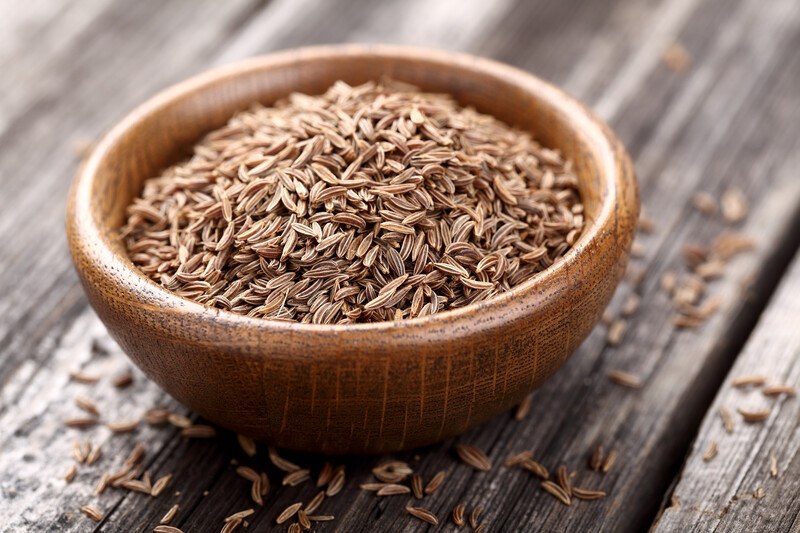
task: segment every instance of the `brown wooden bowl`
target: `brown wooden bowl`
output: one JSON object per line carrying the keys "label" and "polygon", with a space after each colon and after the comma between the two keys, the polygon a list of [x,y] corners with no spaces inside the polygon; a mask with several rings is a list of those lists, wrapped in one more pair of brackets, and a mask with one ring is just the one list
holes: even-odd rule
{"label": "brown wooden bowl", "polygon": [[[380,453],[420,446],[453,436],[512,407],[559,368],[593,328],[623,274],[638,215],[637,185],[629,157],[611,131],[577,101],[528,73],[492,61],[464,55],[404,47],[351,45],[302,49],[256,58],[203,74],[165,90],[131,113],[100,142],[73,183],[68,205],[67,232],[74,263],[92,306],[125,352],[150,377],[181,402],[217,424],[281,447],[327,453]],[[304,325],[252,318],[204,306],[172,294],[140,273],[128,258],[118,232],[126,217],[126,208],[147,179],[186,155],[189,146],[256,101],[269,104],[293,91],[319,95],[338,79],[355,85],[384,76],[413,83],[425,90],[451,93],[457,100],[533,133],[544,145],[559,149],[576,164],[588,224],[576,246],[550,268],[506,293],[479,304],[405,321],[351,325]]]}

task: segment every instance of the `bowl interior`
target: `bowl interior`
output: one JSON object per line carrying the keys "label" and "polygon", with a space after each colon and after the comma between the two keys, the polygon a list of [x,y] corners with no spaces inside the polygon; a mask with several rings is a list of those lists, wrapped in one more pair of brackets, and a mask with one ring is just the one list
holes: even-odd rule
{"label": "bowl interior", "polygon": [[[110,248],[127,259],[123,244],[117,234],[126,218],[126,208],[141,191],[145,180],[158,174],[166,167],[188,156],[192,145],[210,131],[225,124],[232,115],[256,102],[269,105],[293,92],[320,94],[339,79],[353,85],[388,77],[413,84],[425,91],[449,93],[459,102],[496,117],[511,125],[530,132],[544,146],[557,149],[573,161],[585,210],[586,228],[576,247],[589,236],[593,221],[597,219],[609,192],[599,165],[601,159],[572,116],[565,115],[555,103],[564,96],[552,87],[531,77],[521,81],[516,70],[491,63],[493,72],[478,67],[480,60],[450,54],[410,53],[395,56],[369,53],[362,48],[359,52],[320,54],[292,53],[263,64],[256,59],[229,71],[212,72],[169,89],[132,114],[137,120],[126,119],[99,147],[100,157],[91,187],[91,217]],[[129,164],[118,165],[125,159]]]}

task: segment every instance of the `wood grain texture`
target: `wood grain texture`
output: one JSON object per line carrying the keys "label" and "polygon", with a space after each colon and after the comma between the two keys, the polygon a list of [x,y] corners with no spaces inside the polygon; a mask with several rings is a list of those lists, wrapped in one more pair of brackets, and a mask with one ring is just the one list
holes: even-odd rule
{"label": "wood grain texture", "polygon": [[[541,0],[534,2],[492,2],[499,11],[483,14],[484,24],[468,42],[456,40],[461,49],[504,60],[562,85],[603,113],[635,156],[645,206],[660,226],[656,234],[645,237],[646,255],[632,266],[647,269],[642,308],[631,322],[621,349],[605,349],[603,328],[598,328],[564,368],[537,393],[531,416],[522,424],[502,415],[458,440],[488,449],[496,464],[511,452],[529,448],[551,469],[563,462],[580,470],[590,447],[599,441],[622,452],[612,472],[602,476],[579,470],[586,484],[609,490],[613,498],[566,508],[541,491],[533,477],[496,467],[491,474],[476,474],[456,462],[450,442],[401,455],[427,477],[443,468],[449,472],[444,487],[422,502],[443,518],[457,502],[489,504],[490,531],[520,529],[637,531],[649,527],[705,412],[798,241],[798,86],[800,34],[796,2],[662,0],[648,3],[624,0],[586,4]],[[252,3],[111,2],[63,47],[10,56],[4,68],[27,69],[49,92],[16,88],[13,75],[0,77],[0,101],[14,100],[13,133],[0,133],[0,234],[7,249],[0,256],[0,413],[6,431],[0,435],[0,517],[5,531],[87,531],[95,525],[74,511],[83,503],[95,502],[110,516],[96,531],[150,531],[174,500],[183,506],[174,523],[189,532],[220,528],[224,516],[249,506],[247,489],[228,461],[241,456],[229,435],[218,442],[184,442],[170,429],[145,433],[157,472],[174,472],[181,497],[154,499],[115,491],[93,500],[92,487],[100,471],[86,470],[66,489],[57,479],[69,464],[69,446],[77,431],[65,431],[59,423],[77,389],[65,386],[63,373],[89,360],[91,336],[108,339],[79,290],[59,228],[66,189],[75,164],[63,132],[94,137],[154,91],[219,62],[298,44],[353,41],[409,42],[409,37],[394,30],[423,15],[409,13],[402,1],[385,2],[396,24],[379,25],[362,2],[302,2],[274,0],[259,11]],[[713,321],[697,332],[673,333],[665,299],[655,288],[660,271],[680,265],[679,250],[684,241],[705,241],[724,229],[718,220],[702,217],[686,205],[696,189],[716,194],[733,183],[746,189],[755,209],[743,230],[759,237],[758,250],[740,258],[714,291],[737,299],[741,282],[751,287],[747,301],[724,307]],[[320,508],[338,517],[318,531],[433,530],[404,513],[405,499],[380,499],[358,490],[374,462],[348,458],[348,484],[344,492]],[[310,486],[273,492],[252,523],[261,530],[279,529],[271,521],[286,505],[316,494]],[[129,403],[142,409],[167,401],[158,387],[138,382],[136,390],[107,396],[114,411]],[[650,43],[655,37],[661,45],[678,38],[692,54],[692,68],[682,76],[661,64],[662,47]],[[630,392],[611,385],[602,374],[617,367],[647,376],[644,390]],[[413,44],[442,44],[442,35],[459,32],[447,16]],[[109,458],[128,453],[139,434],[109,438],[103,448]],[[322,458],[289,455],[292,460],[318,468]],[[634,287],[625,284],[611,304],[617,306]],[[19,221],[35,207],[40,214],[24,228]],[[118,366],[127,360],[116,347],[108,357]],[[164,50],[185,49],[175,62]],[[262,454],[249,464],[262,468],[267,462]],[[34,459],[20,467],[26,452]],[[75,10],[86,3],[65,4]]]}
{"label": "wood grain texture", "polygon": [[[637,186],[629,157],[610,131],[576,101],[525,72],[472,56],[408,47],[350,45],[341,47],[312,47],[253,59],[205,74],[164,91],[129,115],[102,140],[76,177],[67,209],[67,234],[73,259],[90,302],[116,340],[146,374],[183,403],[222,426],[281,447],[321,453],[386,453],[430,444],[463,432],[516,404],[562,365],[595,325],[624,271],[638,216]],[[425,91],[450,93],[460,102],[534,133],[545,146],[555,147],[573,161],[588,224],[573,248],[552,267],[506,292],[480,304],[417,319],[356,325],[309,325],[256,319],[206,307],[171,294],[133,267],[118,235],[129,205],[146,180],[182,156],[192,143],[256,100],[267,105],[292,93],[319,94],[339,79],[355,86],[383,76],[414,84]]]}
{"label": "wood grain texture", "polygon": [[[800,256],[798,254],[743,350],[730,371],[706,415],[681,473],[680,479],[654,529],[658,532],[683,531],[797,531],[800,525],[800,441],[797,437],[800,430],[800,398],[783,395],[768,398],[762,394],[763,387],[754,386],[735,388],[730,384],[738,377],[753,375],[767,376],[769,384],[785,384],[795,387],[800,393],[800,331],[797,326],[800,319]],[[770,410],[770,416],[762,423],[745,423],[737,412],[738,408],[750,410]],[[735,425],[732,434],[725,431],[718,410],[724,406],[734,413]],[[717,456],[705,462],[703,456],[712,440],[718,447]],[[763,498],[757,498],[759,487],[765,492]],[[773,455],[775,460],[775,475],[771,472]]]}

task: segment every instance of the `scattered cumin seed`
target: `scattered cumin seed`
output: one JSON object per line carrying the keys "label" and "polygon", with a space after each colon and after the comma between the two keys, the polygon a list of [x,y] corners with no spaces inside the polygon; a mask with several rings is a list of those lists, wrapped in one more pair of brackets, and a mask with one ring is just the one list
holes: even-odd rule
{"label": "scattered cumin seed", "polygon": [[457,444],[455,447],[457,454],[463,463],[477,470],[483,471],[487,471],[491,470],[492,464],[490,460],[483,450],[471,445]]}
{"label": "scattered cumin seed", "polygon": [[302,529],[299,523],[291,523],[287,530],[287,533],[299,533],[303,530]]}
{"label": "scattered cumin seed", "polygon": [[378,479],[386,483],[398,483],[406,479],[409,475],[413,474],[413,471],[406,462],[394,460],[389,460],[381,463],[372,469],[373,475]]}
{"label": "scattered cumin seed", "polygon": [[260,476],[260,492],[262,497],[267,495],[271,488],[271,485],[268,477],[265,472],[261,472],[259,478]]}
{"label": "scattered cumin seed", "polygon": [[588,462],[589,469],[596,472],[599,472],[602,465],[602,460],[604,456],[602,445],[598,444],[593,448],[593,450],[589,457]]}
{"label": "scattered cumin seed", "polygon": [[133,383],[134,379],[133,373],[129,370],[125,372],[114,377],[111,382],[114,387],[119,388],[125,388],[129,386]]}
{"label": "scattered cumin seed", "polygon": [[527,417],[529,413],[532,406],[532,395],[527,395],[522,401],[516,408],[514,417],[516,421],[520,421]]}
{"label": "scattered cumin seed", "polygon": [[300,509],[297,514],[298,520],[299,525],[305,530],[311,529],[312,525],[310,520],[306,512],[302,509]]}
{"label": "scattered cumin seed", "polygon": [[192,426],[192,421],[186,416],[175,413],[168,413],[167,417],[167,421],[172,425],[179,428],[184,429]]}
{"label": "scattered cumin seed", "polygon": [[438,518],[432,512],[427,509],[420,507],[410,506],[406,506],[406,511],[413,516],[430,524],[434,525],[438,525]]}
{"label": "scattered cumin seed", "polygon": [[132,450],[126,459],[124,464],[131,466],[135,465],[141,462],[144,457],[146,452],[145,447],[143,443],[137,443]]}
{"label": "scattered cumin seed", "polygon": [[443,483],[446,477],[447,472],[443,470],[438,472],[437,472],[424,488],[424,494],[431,494],[435,492]]}
{"label": "scattered cumin seed", "polygon": [[94,417],[75,417],[64,420],[64,425],[67,427],[82,429],[94,426],[98,423],[98,418]]}
{"label": "scattered cumin seed", "polygon": [[761,391],[764,396],[777,396],[783,394],[791,397],[795,396],[797,392],[795,388],[787,385],[771,385],[769,386],[765,386]]}
{"label": "scattered cumin seed", "polygon": [[174,504],[165,514],[160,520],[160,524],[167,524],[172,521],[172,520],[176,515],[179,509],[179,504]]}
{"label": "scattered cumin seed", "polygon": [[656,222],[648,214],[644,207],[641,208],[639,217],[638,222],[638,230],[644,233],[653,233],[656,228]]}
{"label": "scattered cumin seed", "polygon": [[756,241],[751,237],[738,233],[722,233],[716,237],[712,245],[712,255],[719,259],[725,261],[741,253],[754,249],[756,245]]}
{"label": "scattered cumin seed", "polygon": [[91,443],[87,440],[83,442],[79,440],[74,440],[72,446],[72,450],[73,456],[78,463],[85,463],[86,459],[88,455],[91,451]]}
{"label": "scattered cumin seed", "polygon": [[710,440],[708,446],[706,450],[702,457],[704,462],[708,462],[712,460],[716,456],[718,452],[718,448],[716,440]]}
{"label": "scattered cumin seed", "polygon": [[720,199],[720,206],[722,215],[726,222],[733,224],[740,222],[747,216],[749,209],[747,199],[743,192],[738,187],[730,187],[724,191]]}
{"label": "scattered cumin seed", "polygon": [[183,531],[176,527],[163,524],[156,526],[153,530],[154,533],[183,533]]}
{"label": "scattered cumin seed", "polygon": [[309,514],[308,519],[313,522],[319,522],[332,521],[336,518],[335,517],[331,515],[310,515]]}
{"label": "scattered cumin seed", "polygon": [[474,529],[474,533],[485,533],[488,527],[487,523],[484,522],[479,525]]}
{"label": "scattered cumin seed", "polygon": [[237,441],[240,447],[247,456],[252,457],[256,455],[257,449],[255,441],[251,438],[245,435],[237,434]]}
{"label": "scattered cumin seed", "polygon": [[700,319],[683,315],[678,315],[673,318],[672,323],[676,328],[683,329],[690,329],[695,328],[701,325],[703,321]]}
{"label": "scattered cumin seed", "polygon": [[610,346],[618,346],[621,342],[625,334],[627,327],[627,322],[623,319],[619,318],[612,322],[608,329],[607,338],[607,344]]}
{"label": "scattered cumin seed", "polygon": [[235,471],[239,476],[251,482],[255,482],[260,480],[260,476],[258,472],[251,468],[246,466],[238,466]]}
{"label": "scattered cumin seed", "polygon": [[697,210],[706,215],[712,215],[716,213],[717,209],[717,203],[714,197],[710,193],[703,191],[698,191],[693,195],[692,204]]}
{"label": "scattered cumin seed", "polygon": [[305,507],[306,513],[310,514],[315,512],[323,502],[325,498],[325,491],[320,491],[313,497]]}
{"label": "scattered cumin seed", "polygon": [[753,498],[757,500],[763,499],[765,497],[765,493],[764,489],[760,486],[758,486],[755,490],[753,494]]}
{"label": "scattered cumin seed", "polygon": [[101,445],[92,445],[91,450],[87,456],[85,462],[87,465],[91,465],[97,462],[101,456],[102,452]]}
{"label": "scattered cumin seed", "polygon": [[458,504],[453,508],[452,515],[452,519],[455,525],[459,527],[463,526],[465,523],[464,517],[465,509],[465,504]]}
{"label": "scattered cumin seed", "polygon": [[326,496],[330,497],[334,496],[340,492],[344,486],[345,480],[345,471],[344,466],[339,466],[336,470],[331,481],[328,486],[325,492]]}
{"label": "scattered cumin seed", "polygon": [[699,305],[681,304],[677,307],[682,316],[689,320],[701,323],[706,320],[718,310],[722,303],[722,299],[719,297],[710,297]]}
{"label": "scattered cumin seed", "polygon": [[544,480],[547,480],[549,477],[549,471],[542,465],[538,462],[531,458],[523,459],[520,464],[522,468],[530,472]]}
{"label": "scattered cumin seed", "polygon": [[96,522],[102,521],[104,517],[103,513],[93,506],[89,505],[83,505],[79,510],[85,515],[91,519]]}
{"label": "scattered cumin seed", "polygon": [[149,409],[142,415],[142,420],[151,425],[160,425],[166,423],[170,414],[168,410],[162,409]]}
{"label": "scattered cumin seed", "polygon": [[411,493],[411,489],[407,486],[398,484],[392,484],[390,483],[378,490],[376,494],[379,496],[391,496],[396,495],[407,494]]}
{"label": "scattered cumin seed", "polygon": [[99,409],[94,401],[87,397],[82,395],[79,395],[74,398],[74,402],[76,406],[90,414],[95,417],[99,417],[100,415]]}
{"label": "scattered cumin seed", "polygon": [[629,317],[636,313],[641,303],[641,299],[638,294],[634,293],[630,293],[627,297],[624,302],[621,309],[621,315],[625,317]]}
{"label": "scattered cumin seed", "polygon": [[183,533],[183,531],[176,527],[163,524],[156,526],[153,530],[154,533]]}
{"label": "scattered cumin seed", "polygon": [[131,479],[133,480],[126,480],[121,483],[122,487],[131,491],[138,492],[150,495],[152,488],[149,484],[141,480]]}
{"label": "scattered cumin seed", "polygon": [[268,454],[271,462],[279,469],[285,472],[289,473],[302,469],[299,466],[283,458],[279,455],[277,451],[274,447],[270,446],[268,449]]}
{"label": "scattered cumin seed", "polygon": [[423,486],[423,480],[420,474],[416,473],[412,475],[411,482],[411,488],[415,498],[417,499],[421,499],[424,497]]}
{"label": "scattered cumin seed", "polygon": [[674,271],[668,270],[663,273],[660,280],[660,286],[663,291],[670,296],[672,296],[677,286],[677,276]]}
{"label": "scattered cumin seed", "polygon": [[756,423],[765,421],[769,417],[770,413],[769,409],[760,410],[756,411],[750,410],[746,410],[741,408],[737,408],[737,410],[742,417],[745,422],[750,423]]}
{"label": "scattered cumin seed", "polygon": [[682,45],[680,43],[674,42],[667,47],[662,56],[662,60],[667,67],[674,72],[679,74],[683,74],[690,68],[692,60],[691,56],[687,49]]}
{"label": "scattered cumin seed", "polygon": [[748,386],[761,386],[765,384],[767,380],[767,377],[763,375],[751,374],[735,377],[731,382],[732,387],[741,388]]}
{"label": "scattered cumin seed", "polygon": [[569,474],[566,466],[562,465],[557,468],[556,474],[556,480],[558,484],[563,490],[567,495],[571,495],[571,483],[569,478]]}
{"label": "scattered cumin seed", "polygon": [[300,469],[293,472],[286,474],[282,480],[282,486],[295,486],[306,481],[310,479],[310,471],[307,469]]}
{"label": "scattered cumin seed", "polygon": [[138,426],[140,422],[137,418],[136,420],[125,420],[106,423],[106,427],[114,433],[120,434],[123,433],[128,433],[134,431]]}
{"label": "scattered cumin seed", "polygon": [[164,490],[172,478],[172,474],[167,474],[158,479],[153,485],[150,494],[154,497],[158,497]]}
{"label": "scattered cumin seed", "polygon": [[287,507],[280,513],[276,519],[276,523],[281,524],[293,517],[302,506],[304,504],[301,502],[297,502],[292,504]]}
{"label": "scattered cumin seed", "polygon": [[571,505],[571,500],[568,494],[566,494],[562,488],[557,484],[550,481],[542,481],[540,485],[547,492],[553,496],[557,499],[562,503],[567,506]]}
{"label": "scattered cumin seed", "polygon": [[615,463],[618,455],[616,450],[611,450],[606,456],[600,468],[601,472],[605,473],[609,472]]}
{"label": "scattered cumin seed", "polygon": [[600,499],[606,496],[606,493],[603,491],[583,488],[577,487],[571,487],[571,495],[577,499],[588,501]]}
{"label": "scattered cumin seed", "polygon": [[242,520],[254,514],[256,512],[252,507],[247,509],[243,510],[228,516],[223,520],[226,522],[237,520]]}
{"label": "scattered cumin seed", "polygon": [[77,472],[77,466],[74,462],[73,465],[72,463],[64,476],[64,480],[68,483],[72,482],[76,476]]}
{"label": "scattered cumin seed", "polygon": [[181,436],[188,438],[211,438],[216,437],[217,433],[214,427],[208,425],[198,424],[194,424],[181,430]]}
{"label": "scattered cumin seed", "polygon": [[316,482],[316,487],[321,487],[327,484],[331,480],[334,471],[331,463],[326,461],[323,466],[320,472]]}
{"label": "scattered cumin seed", "polygon": [[94,491],[95,494],[98,495],[103,493],[107,487],[110,481],[110,476],[108,473],[104,473],[96,485]]}
{"label": "scattered cumin seed", "polygon": [[686,266],[693,269],[708,259],[709,251],[707,247],[690,243],[688,243],[683,245],[681,250]]}
{"label": "scattered cumin seed", "polygon": [[526,450],[515,454],[509,457],[504,463],[504,467],[510,467],[518,465],[527,459],[532,459],[533,455],[531,451]]}
{"label": "scattered cumin seed", "polygon": [[377,491],[386,486],[390,483],[378,482],[380,483],[363,483],[359,486],[361,490],[370,491]]}
{"label": "scattered cumin seed", "polygon": [[704,280],[710,280],[719,278],[723,276],[727,265],[723,260],[715,258],[714,259],[710,259],[694,267],[694,273]]}
{"label": "scattered cumin seed", "polygon": [[604,326],[609,327],[615,318],[612,310],[607,306],[603,311],[601,318],[601,322]]}
{"label": "scattered cumin seed", "polygon": [[479,506],[474,507],[472,512],[470,513],[469,520],[470,525],[473,529],[477,528],[480,518],[480,517],[484,511],[484,507],[481,505],[477,505]]}
{"label": "scattered cumin seed", "polygon": [[263,506],[263,493],[261,485],[261,477],[259,476],[256,480],[251,483],[250,496],[254,503],[260,506]]}
{"label": "scattered cumin seed", "polygon": [[633,374],[624,371],[616,370],[612,370],[607,373],[607,377],[613,382],[622,386],[634,389],[640,389],[643,385],[642,379]]}
{"label": "scattered cumin seed", "polygon": [[84,384],[94,384],[98,382],[100,378],[99,376],[79,371],[75,371],[70,373],[70,377],[73,381]]}

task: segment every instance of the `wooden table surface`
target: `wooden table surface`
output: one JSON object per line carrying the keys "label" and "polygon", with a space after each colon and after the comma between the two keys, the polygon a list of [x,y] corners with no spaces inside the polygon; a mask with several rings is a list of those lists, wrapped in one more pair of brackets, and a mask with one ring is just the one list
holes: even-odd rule
{"label": "wooden table surface", "polygon": [[[497,531],[800,531],[800,398],[763,396],[758,387],[733,388],[730,381],[743,374],[764,374],[770,383],[800,384],[800,258],[793,261],[800,239],[800,9],[797,0],[610,0],[599,2],[548,0],[394,0],[377,3],[364,0],[84,1],[0,3],[0,384],[0,531],[152,531],[169,507],[180,504],[172,524],[186,532],[218,531],[229,514],[254,507],[248,531],[286,531],[274,519],[287,505],[316,495],[314,482],[280,488],[281,473],[267,460],[265,445],[250,459],[224,430],[216,439],[184,439],[175,427],[142,424],[133,432],[115,436],[103,425],[84,430],[65,428],[62,420],[81,414],[72,399],[83,394],[99,404],[103,421],[135,419],[154,406],[189,414],[137,371],[132,386],[117,390],[110,379],[131,367],[88,306],[71,266],[63,233],[63,210],[70,179],[78,164],[75,145],[98,136],[133,107],[163,87],[208,68],[248,56],[306,44],[341,42],[393,42],[461,50],[503,60],[554,82],[585,101],[615,128],[635,159],[644,206],[656,229],[639,237],[640,251],[609,309],[616,316],[632,293],[642,299],[618,346],[608,346],[606,328],[600,324],[560,372],[532,395],[532,411],[520,422],[510,412],[449,442],[393,456],[409,462],[426,480],[442,469],[448,473],[443,487],[419,503],[440,517],[436,528],[405,514],[409,496],[378,497],[359,488],[382,457],[327,458],[347,467],[344,491],[324,502],[317,513],[335,515],[335,521],[315,523],[314,531],[454,531],[449,514],[457,503],[486,508],[479,520]],[[681,251],[687,243],[708,244],[726,231],[752,236],[756,248],[737,256],[707,291],[721,302],[718,311],[698,328],[676,329],[671,301],[660,286],[664,272],[687,273]],[[573,484],[605,490],[607,498],[564,505],[541,489],[538,477],[501,465],[508,456],[525,449],[553,473],[560,464],[576,472]],[[93,491],[103,472],[118,468],[137,441],[146,444],[144,463],[153,476],[174,475],[159,498],[111,487],[98,496]],[[750,206],[746,219],[734,226],[692,208],[693,195],[704,190],[716,199],[732,186],[744,191]],[[237,475],[231,461],[267,471],[273,486],[262,507],[252,504],[248,483]],[[458,462],[452,448],[459,442],[485,449],[495,465],[489,472],[476,472]],[[62,478],[73,463],[73,441],[88,438],[103,449],[94,465],[81,465],[71,484]],[[586,460],[597,444],[618,455],[606,474],[589,471]],[[606,378],[611,370],[629,371],[643,380],[641,389],[624,388]],[[316,475],[326,459],[281,452]],[[736,409],[769,410],[764,422],[745,423]],[[102,377],[94,386],[70,381],[69,372],[81,370]],[[95,524],[77,510],[86,503],[102,511],[105,519]],[[720,406],[733,412],[734,428],[726,432],[719,415]],[[688,52],[688,64],[675,63],[675,42]],[[713,440],[718,455],[703,460]]]}

